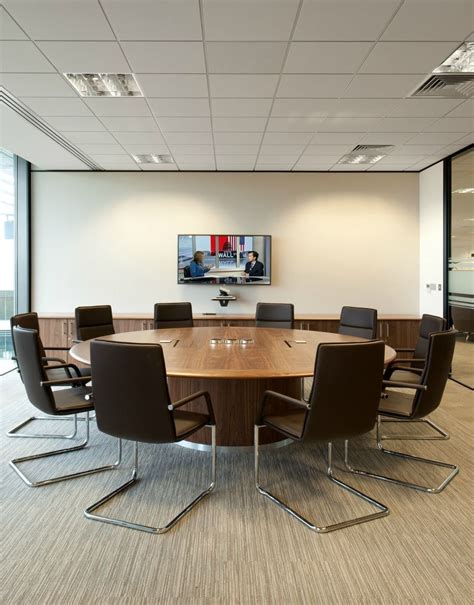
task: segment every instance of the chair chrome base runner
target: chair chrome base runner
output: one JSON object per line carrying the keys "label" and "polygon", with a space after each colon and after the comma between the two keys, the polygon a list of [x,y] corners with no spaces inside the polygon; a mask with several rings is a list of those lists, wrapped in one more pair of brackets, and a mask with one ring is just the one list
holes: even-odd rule
{"label": "chair chrome base runner", "polygon": [[[77,434],[77,421],[85,421],[85,418],[78,418],[76,414],[74,417],[52,416],[33,416],[23,421],[11,429],[6,433],[7,437],[18,438],[30,438],[53,439],[74,439]],[[20,433],[19,430],[34,421],[74,421],[74,429],[72,433],[68,434],[29,433]]]}
{"label": "chair chrome base runner", "polygon": [[424,418],[412,420],[408,419],[399,419],[384,417],[380,419],[382,423],[424,423],[434,429],[439,434],[431,435],[403,435],[398,434],[390,435],[380,435],[380,441],[387,440],[448,440],[450,437],[449,433],[444,430],[431,420],[428,418]]}
{"label": "chair chrome base runner", "polygon": [[90,424],[89,413],[86,413],[86,435],[83,441],[73,447],[56,450],[34,455],[26,456],[10,460],[9,464],[25,483],[30,487],[39,487],[67,480],[92,474],[116,468],[120,464],[122,452],[121,447],[121,442],[119,442],[118,451],[118,457],[117,461],[111,464],[104,466],[90,469],[39,481],[33,482],[21,471],[18,465],[24,462],[58,455],[80,450],[86,448],[89,441],[90,431]]}
{"label": "chair chrome base runner", "polygon": [[[253,452],[254,446],[217,446],[217,452],[225,454],[230,453],[240,453]],[[185,440],[176,443],[178,446],[189,449],[208,452],[212,451],[212,445],[196,443]],[[279,441],[261,445],[260,449],[276,449],[288,446],[295,442],[291,439],[284,439]]]}
{"label": "chair chrome base runner", "polygon": [[212,449],[211,452],[211,481],[207,488],[202,492],[170,521],[165,525],[161,527],[153,527],[115,518],[102,516],[94,514],[96,510],[122,492],[126,490],[138,481],[138,441],[134,445],[134,466],[131,479],[87,508],[84,512],[85,517],[92,520],[155,534],[161,534],[165,533],[171,529],[204,498],[212,492],[216,484],[216,429],[215,425],[208,425],[211,430]]}
{"label": "chair chrome base runner", "polygon": [[348,470],[353,473],[389,482],[420,491],[437,494],[441,492],[452,480],[459,473],[459,467],[451,464],[433,460],[412,455],[392,450],[385,449],[382,444],[380,436],[381,419],[379,415],[377,422],[376,430],[377,448],[384,453],[406,459],[421,462],[439,467],[451,469],[453,471],[436,487],[430,487],[409,482],[373,473],[363,470],[353,468],[350,464],[348,458],[348,450],[346,445],[345,458],[345,465]]}
{"label": "chair chrome base runner", "polygon": [[380,518],[388,515],[390,511],[385,505],[377,501],[360,491],[334,477],[332,470],[332,443],[328,443],[328,460],[327,475],[330,480],[347,491],[362,499],[377,508],[378,512],[351,519],[326,526],[319,526],[311,522],[299,514],[288,506],[278,498],[260,486],[259,481],[259,431],[262,425],[255,425],[254,433],[255,437],[255,482],[257,491],[261,494],[265,496],[303,524],[306,527],[317,533],[327,533]]}

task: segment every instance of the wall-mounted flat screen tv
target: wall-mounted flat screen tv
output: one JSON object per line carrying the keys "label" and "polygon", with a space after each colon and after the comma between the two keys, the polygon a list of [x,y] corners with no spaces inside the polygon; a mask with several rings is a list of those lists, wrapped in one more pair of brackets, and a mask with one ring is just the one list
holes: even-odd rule
{"label": "wall-mounted flat screen tv", "polygon": [[178,238],[178,284],[206,284],[251,285],[271,285],[271,235],[228,235],[214,234],[210,235],[188,234],[180,234]]}

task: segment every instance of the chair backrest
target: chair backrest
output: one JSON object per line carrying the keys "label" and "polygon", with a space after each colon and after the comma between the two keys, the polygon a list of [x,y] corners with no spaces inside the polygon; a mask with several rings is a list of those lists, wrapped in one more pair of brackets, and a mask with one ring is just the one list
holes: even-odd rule
{"label": "chair backrest", "polygon": [[321,343],[317,350],[313,386],[309,401],[310,409],[307,414],[302,436],[302,440],[329,441],[336,439],[346,439],[369,432],[375,426],[382,388],[382,379],[384,363],[384,343],[379,341],[352,343]]}
{"label": "chair backrest", "polygon": [[154,307],[154,328],[157,329],[187,327],[193,327],[193,321],[192,306],[190,302],[179,302],[175,303],[156,303]]}
{"label": "chair backrest", "polygon": [[157,344],[137,344],[94,340],[91,344],[91,365],[95,408],[98,428],[103,432],[120,438],[153,443],[169,443],[177,440],[172,413],[168,408],[170,404],[165,365],[162,348]]}
{"label": "chair backrest", "polygon": [[191,276],[191,269],[189,265],[186,265],[183,270],[183,274],[184,278],[190,278]]}
{"label": "chair backrest", "polygon": [[98,305],[96,306],[83,306],[75,308],[75,318],[76,338],[82,341],[113,334],[115,333],[113,322],[112,309],[110,305]]}
{"label": "chair backrest", "polygon": [[429,335],[426,361],[420,383],[428,387],[426,391],[417,391],[414,400],[412,417],[417,418],[421,418],[426,416],[435,410],[441,402],[445,387],[450,374],[456,339],[456,330],[448,330],[440,332],[434,332]]}
{"label": "chair backrest", "polygon": [[375,339],[377,336],[377,310],[375,309],[358,307],[344,306],[341,311],[338,333],[341,334],[370,339]]}
{"label": "chair backrest", "polygon": [[[415,346],[413,357],[419,359],[426,359],[428,351],[429,337],[431,333],[438,332],[446,330],[447,322],[444,318],[428,314],[424,314],[421,321],[418,339]],[[414,362],[410,365],[413,367],[424,367],[424,362]]]}
{"label": "chair backrest", "polygon": [[293,329],[294,323],[294,305],[287,303],[257,303],[256,310],[256,327],[289,329]]}
{"label": "chair backrest", "polygon": [[[36,312],[29,312],[15,315],[10,318],[10,322],[12,338],[14,352],[16,357],[15,342],[13,338],[13,328],[16,326],[22,327],[28,329],[36,330],[39,334],[40,329],[39,324],[38,316]],[[41,339],[39,339],[39,344],[41,352],[41,357],[45,357],[46,355],[44,348],[42,344]]]}
{"label": "chair backrest", "polygon": [[38,409],[48,414],[54,414],[56,410],[53,393],[50,386],[41,386],[41,382],[48,380],[44,366],[42,362],[41,342],[37,330],[25,328],[17,326],[13,326],[12,332],[17,361],[20,372],[26,391],[29,401]]}

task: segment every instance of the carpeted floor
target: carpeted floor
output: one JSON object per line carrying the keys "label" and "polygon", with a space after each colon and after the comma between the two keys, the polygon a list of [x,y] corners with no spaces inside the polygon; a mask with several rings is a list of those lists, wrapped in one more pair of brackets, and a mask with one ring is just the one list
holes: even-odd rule
{"label": "carpeted floor", "polygon": [[[224,453],[218,457],[218,482],[216,490],[167,535],[155,536],[89,521],[81,515],[84,508],[128,478],[131,466],[131,444],[126,444],[124,468],[37,489],[27,488],[7,465],[9,458],[61,447],[64,441],[5,438],[6,429],[33,412],[16,372],[0,378],[2,421],[2,537],[1,602],[7,604],[208,604],[457,603],[471,603],[472,410],[473,392],[449,381],[441,408],[432,417],[452,434],[446,442],[391,442],[393,446],[419,455],[459,464],[461,472],[441,495],[429,495],[343,472],[340,445],[336,447],[334,474],[390,506],[391,516],[322,536],[313,533],[257,493],[253,485],[253,453]],[[168,520],[206,483],[209,454],[173,446],[141,446],[141,482],[103,510],[111,514],[147,524],[158,524]],[[277,450],[266,450],[262,457],[262,483],[310,518],[325,523],[373,510],[327,480],[324,475],[324,448],[294,445]],[[375,451],[373,435],[353,442],[354,464],[412,480],[438,482],[445,471],[381,455]],[[93,424],[91,446],[87,450],[27,465],[28,471],[38,479],[114,460],[114,440],[98,433]],[[458,341],[454,366],[456,377],[474,383],[473,345]],[[64,423],[54,421],[54,431],[66,428]]]}

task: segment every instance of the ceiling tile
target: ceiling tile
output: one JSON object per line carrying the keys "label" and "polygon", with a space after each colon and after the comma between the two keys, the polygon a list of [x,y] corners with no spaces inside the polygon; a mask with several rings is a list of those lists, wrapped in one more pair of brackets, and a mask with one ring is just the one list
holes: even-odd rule
{"label": "ceiling tile", "polygon": [[134,73],[205,73],[205,67],[203,46],[202,42],[122,42],[122,48]]}
{"label": "ceiling tile", "polygon": [[259,145],[262,139],[263,133],[249,133],[243,132],[239,133],[233,132],[216,132],[214,135],[214,140],[216,145]]}
{"label": "ceiling tile", "polygon": [[470,0],[430,0],[428,4],[427,0],[406,0],[386,29],[382,37],[383,40],[412,40],[416,41],[429,40],[438,41],[443,40],[452,41],[457,40],[462,41],[472,30],[472,4]]}
{"label": "ceiling tile", "polygon": [[59,75],[55,74],[37,73],[24,74],[14,73],[0,73],[0,85],[4,86],[12,95],[19,97],[76,97],[77,95],[70,85]]}
{"label": "ceiling tile", "polygon": [[32,39],[39,40],[113,40],[114,36],[100,7],[99,3],[95,0],[68,1],[58,0],[2,0],[5,7],[26,31]]}
{"label": "ceiling tile", "polygon": [[89,154],[93,159],[100,163],[104,162],[107,163],[113,162],[115,164],[127,164],[134,161],[129,155],[125,154],[121,155],[113,154]]}
{"label": "ceiling tile", "polygon": [[156,164],[152,163],[154,164],[140,164],[140,169],[143,171],[177,171],[177,167],[175,163],[169,164]]}
{"label": "ceiling tile", "polygon": [[137,79],[144,94],[148,97],[167,97],[171,98],[178,97],[208,97],[208,91],[206,75],[200,74],[138,74]]}
{"label": "ceiling tile", "polygon": [[268,119],[257,117],[215,117],[213,120],[213,126],[214,132],[264,132],[267,120]]}
{"label": "ceiling tile", "polygon": [[164,145],[165,142],[161,133],[156,130],[155,132],[114,132],[114,136],[116,140],[120,143],[125,146],[132,145],[137,145],[148,144],[152,145],[156,144],[160,144]]}
{"label": "ceiling tile", "polygon": [[311,141],[312,144],[324,145],[327,144],[354,144],[358,143],[361,138],[364,135],[358,132],[353,133],[349,132],[335,133],[329,132],[331,133],[317,132],[313,137]]}
{"label": "ceiling tile", "polygon": [[460,105],[454,109],[449,113],[447,117],[469,117],[474,118],[474,99],[470,99],[465,101]]}
{"label": "ceiling tile", "polygon": [[232,73],[259,73],[263,74],[280,73],[287,45],[286,42],[206,42],[206,50],[207,64],[209,73],[231,74]]}
{"label": "ceiling tile", "polygon": [[26,41],[0,41],[0,72],[54,72],[54,68],[35,46],[32,42]]}
{"label": "ceiling tile", "polygon": [[310,144],[306,149],[303,157],[310,156],[338,155],[340,156],[351,151],[354,146],[353,144]]}
{"label": "ceiling tile", "polygon": [[273,117],[269,119],[267,130],[269,132],[310,132],[314,133],[321,125],[325,119],[324,117],[306,117],[302,118],[284,117]]}
{"label": "ceiling tile", "polygon": [[395,74],[418,74],[426,72],[430,72],[446,59],[456,48],[460,44],[451,42],[379,42],[373,49],[360,69],[358,73]]}
{"label": "ceiling tile", "polygon": [[410,170],[420,171],[438,162],[437,161],[437,160],[428,157],[410,166]]}
{"label": "ceiling tile", "polygon": [[446,117],[438,120],[431,124],[426,130],[432,132],[437,132],[466,133],[474,129],[474,121],[472,118],[452,117]]}
{"label": "ceiling tile", "polygon": [[289,52],[285,64],[284,73],[310,73],[317,74],[328,73],[332,74],[343,73],[347,74],[355,72],[361,64],[372,47],[372,43],[368,42],[293,42],[290,46]]}
{"label": "ceiling tile", "polygon": [[207,40],[229,41],[269,41],[273,40],[284,41],[289,39],[299,3],[298,0],[272,0],[271,4],[266,0],[253,0],[249,2],[243,2],[239,0],[203,0],[203,23]]}
{"label": "ceiling tile", "polygon": [[48,117],[46,121],[59,131],[66,131],[70,132],[75,131],[101,131],[106,130],[99,120],[94,117]]}
{"label": "ceiling tile", "polygon": [[351,0],[305,0],[299,17],[294,37],[295,40],[376,40],[380,35],[399,5],[399,0],[359,0],[355,2]]}
{"label": "ceiling tile", "polygon": [[377,164],[382,165],[388,164],[393,165],[409,165],[419,161],[421,156],[415,155],[408,155],[399,156],[391,154],[380,160]]}
{"label": "ceiling tile", "polygon": [[97,158],[94,158],[99,165],[106,170],[116,170],[120,171],[125,170],[141,170],[138,166],[131,158],[126,161],[120,161],[120,162]]}
{"label": "ceiling tile", "polygon": [[255,169],[257,171],[287,171],[291,170],[295,162],[291,160],[290,162],[278,163],[277,162],[273,163],[265,163],[257,162]]}
{"label": "ceiling tile", "polygon": [[267,117],[269,113],[272,103],[272,99],[260,98],[254,98],[246,99],[242,98],[236,99],[228,99],[220,98],[211,100],[212,108],[212,115],[216,117]]}
{"label": "ceiling tile", "polygon": [[161,99],[157,98],[150,98],[149,101],[150,106],[153,112],[156,116],[175,117],[181,116],[196,117],[206,117],[210,115],[209,102],[208,98],[165,98]]}
{"label": "ceiling tile", "polygon": [[367,117],[353,118],[338,117],[330,118],[328,117],[318,129],[321,132],[358,132],[363,133],[373,129],[381,122],[380,118],[365,118]]}
{"label": "ceiling tile", "polygon": [[310,164],[300,161],[294,166],[292,170],[297,172],[300,171],[318,172],[319,171],[325,172],[329,170],[333,164],[324,163],[320,163]]}
{"label": "ceiling tile", "polygon": [[365,135],[360,139],[359,144],[386,144],[395,145],[404,143],[413,137],[413,133],[394,133],[369,133]]}
{"label": "ceiling tile", "polygon": [[363,99],[339,99],[334,101],[328,115],[332,117],[379,117],[386,116],[396,105],[400,103],[400,99],[377,99],[365,98]]}
{"label": "ceiling tile", "polygon": [[154,119],[150,117],[102,117],[101,120],[108,130],[114,132],[151,132],[159,130]]}
{"label": "ceiling tile", "polygon": [[157,120],[159,126],[162,132],[204,132],[211,131],[211,123],[209,117],[158,117]]}
{"label": "ceiling tile", "polygon": [[187,154],[181,154],[173,153],[173,157],[178,165],[184,163],[188,165],[195,164],[210,163],[214,162],[214,155],[212,154],[203,155]]}
{"label": "ceiling tile", "polygon": [[370,168],[369,167],[368,172],[389,172],[393,171],[398,172],[403,172],[403,169],[401,165],[393,164],[386,164],[378,165],[380,162],[377,163]]}
{"label": "ceiling tile", "polygon": [[92,156],[101,155],[125,155],[127,158],[128,156],[126,152],[120,145],[116,144],[82,144],[78,146],[86,153]]}
{"label": "ceiling tile", "polygon": [[40,48],[61,73],[129,73],[130,69],[127,63],[118,43],[114,42],[93,41],[89,42],[61,41],[45,41],[37,43]]}
{"label": "ceiling tile", "polygon": [[260,145],[237,145],[215,144],[215,151],[216,155],[220,156],[224,156],[228,155],[232,156],[239,155],[243,155],[256,156],[259,150]]}
{"label": "ceiling tile", "polygon": [[158,0],[102,0],[102,5],[119,40],[201,40],[202,34],[198,0],[182,0],[178,1]]}
{"label": "ceiling tile", "polygon": [[373,164],[335,164],[331,169],[331,171],[338,172],[363,172],[373,166]]}
{"label": "ceiling tile", "polygon": [[213,138],[211,132],[167,132],[165,136],[166,141],[169,145],[180,144],[213,144]]}
{"label": "ceiling tile", "polygon": [[162,154],[167,155],[171,152],[166,145],[157,143],[153,144],[145,144],[141,143],[139,144],[124,144],[123,146],[129,154]]}
{"label": "ceiling tile", "polygon": [[258,75],[252,74],[244,75],[222,74],[218,75],[212,73],[209,77],[209,84],[212,97],[229,97],[234,98],[245,97],[273,97],[278,83],[279,75]]}
{"label": "ceiling tile", "polygon": [[213,155],[214,151],[212,145],[170,145],[170,149],[172,153],[178,156],[187,155]]}
{"label": "ceiling tile", "polygon": [[376,123],[370,130],[374,132],[420,132],[427,128],[434,120],[433,118],[383,118]]}
{"label": "ceiling tile", "polygon": [[0,40],[27,40],[28,38],[26,35],[13,19],[11,17],[4,8],[0,6]]}
{"label": "ceiling tile", "polygon": [[29,97],[24,97],[20,100],[40,116],[92,116],[93,114],[80,98],[65,98]]}
{"label": "ceiling tile", "polygon": [[[239,159],[241,156],[231,157],[231,159],[227,160],[227,156],[225,156],[216,158],[217,166],[218,170],[253,170],[254,168],[256,157],[252,156],[244,161]],[[242,157],[247,158],[247,155]]]}
{"label": "ceiling tile", "polygon": [[285,155],[281,154],[280,156],[274,155],[266,156],[261,153],[258,158],[257,165],[268,164],[283,164],[287,165],[288,164],[292,165],[299,159],[299,154]]}
{"label": "ceiling tile", "polygon": [[412,138],[409,139],[408,144],[417,144],[430,145],[443,144],[447,145],[456,141],[462,137],[462,133],[436,132],[427,132],[418,134]]}
{"label": "ceiling tile", "polygon": [[238,154],[236,155],[229,155],[217,156],[216,159],[219,166],[219,163],[232,164],[238,165],[239,164],[254,164],[257,158],[257,153],[253,154],[249,154],[243,155]]}
{"label": "ceiling tile", "polygon": [[303,152],[305,148],[305,144],[295,145],[270,145],[264,144],[261,148],[260,153],[265,156],[282,155],[286,155],[299,156]]}
{"label": "ceiling tile", "polygon": [[441,150],[443,146],[441,145],[398,145],[390,154],[390,156],[405,155],[422,155],[420,156],[435,154]]}
{"label": "ceiling tile", "polygon": [[312,133],[300,133],[278,132],[266,132],[264,138],[264,144],[274,145],[278,145],[283,144],[283,145],[304,144],[302,145],[308,144],[312,137]]}
{"label": "ceiling tile", "polygon": [[398,102],[386,115],[389,117],[439,117],[443,116],[453,108],[460,103],[460,99],[419,98],[421,99],[404,99]]}
{"label": "ceiling tile", "polygon": [[356,75],[344,93],[344,98],[403,98],[413,91],[418,84],[424,79],[424,75]]}
{"label": "ceiling tile", "polygon": [[211,162],[189,163],[183,162],[179,162],[178,167],[180,171],[216,171],[215,165],[215,161]]}
{"label": "ceiling tile", "polygon": [[88,98],[84,100],[94,113],[97,116],[103,116],[107,117],[112,116],[132,116],[145,117],[151,115],[146,102],[143,98]]}
{"label": "ceiling tile", "polygon": [[62,131],[62,135],[64,136],[77,145],[80,146],[87,144],[114,144],[117,142],[114,138],[110,133],[103,131],[86,131],[82,132],[80,131],[76,132]]}
{"label": "ceiling tile", "polygon": [[317,99],[305,98],[301,99],[297,98],[277,98],[274,102],[271,115],[275,117],[311,117],[326,116],[330,111],[335,102],[335,99]]}
{"label": "ceiling tile", "polygon": [[352,76],[348,75],[304,75],[288,74],[282,76],[276,97],[302,97],[325,98],[339,97],[343,94],[350,81]]}

